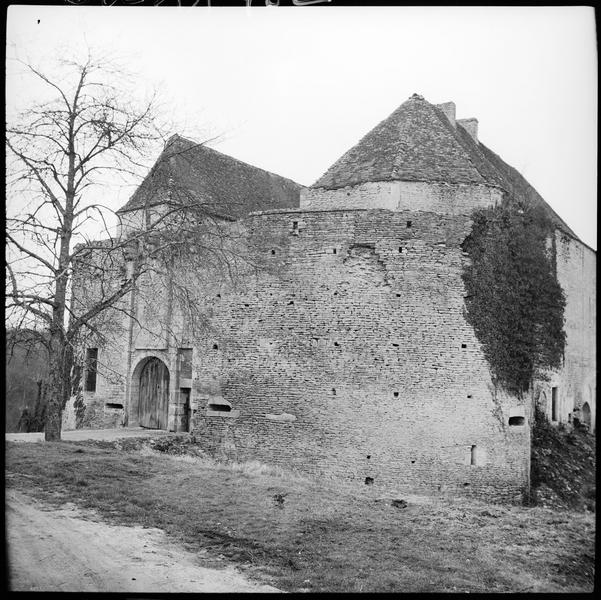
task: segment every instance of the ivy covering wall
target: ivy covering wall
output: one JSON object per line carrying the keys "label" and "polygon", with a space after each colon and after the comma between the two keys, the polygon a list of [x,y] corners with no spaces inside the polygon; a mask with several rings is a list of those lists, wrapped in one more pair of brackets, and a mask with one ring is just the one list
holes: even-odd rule
{"label": "ivy covering wall", "polygon": [[539,208],[521,208],[507,204],[495,208],[477,209],[473,214],[473,228],[461,247],[471,259],[464,269],[463,278],[466,288],[466,318],[474,328],[490,366],[495,382],[510,393],[520,395],[527,390],[534,378],[543,378],[545,369],[554,369],[561,366],[565,344],[564,318],[565,296],[555,274],[553,251],[553,227]]}

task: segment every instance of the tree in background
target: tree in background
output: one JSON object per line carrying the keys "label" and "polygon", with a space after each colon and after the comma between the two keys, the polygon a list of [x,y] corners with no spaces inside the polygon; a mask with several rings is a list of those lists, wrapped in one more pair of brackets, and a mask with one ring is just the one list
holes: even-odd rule
{"label": "tree in background", "polygon": [[25,330],[7,330],[6,335],[6,345],[5,414],[6,419],[5,432],[20,432],[43,431],[45,419],[45,406],[42,391],[42,386],[47,374],[47,358],[44,346],[36,342],[36,334]]}

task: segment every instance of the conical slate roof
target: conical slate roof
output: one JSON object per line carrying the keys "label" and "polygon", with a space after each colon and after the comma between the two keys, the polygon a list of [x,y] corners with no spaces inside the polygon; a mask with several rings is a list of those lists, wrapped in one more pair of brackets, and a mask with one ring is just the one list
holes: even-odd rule
{"label": "conical slate roof", "polygon": [[486,184],[501,188],[518,201],[542,206],[553,223],[559,228],[577,238],[574,233],[551,208],[521,174],[482,144],[474,139],[460,123],[451,123],[441,108],[428,102],[421,96],[415,94],[381,122],[331,166],[311,187],[316,188],[335,189],[370,182],[403,180],[401,181],[439,182],[459,184]]}
{"label": "conical slate roof", "polygon": [[195,143],[176,134],[169,139],[163,151],[146,177],[127,203],[117,212],[121,213],[168,202],[186,205],[200,205],[207,213],[232,218],[239,218],[253,211],[283,208],[299,207],[301,186],[293,181],[240,161],[201,144]]}

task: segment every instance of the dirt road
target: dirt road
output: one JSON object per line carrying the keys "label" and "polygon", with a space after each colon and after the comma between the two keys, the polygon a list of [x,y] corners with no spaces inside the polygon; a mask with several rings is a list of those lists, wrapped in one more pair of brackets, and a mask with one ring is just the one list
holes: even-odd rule
{"label": "dirt road", "polygon": [[16,591],[109,592],[280,592],[276,588],[251,582],[232,566],[222,569],[201,567],[196,555],[169,541],[161,530],[109,525],[101,521],[95,512],[83,512],[70,504],[59,510],[41,505],[31,498],[14,490],[6,490],[6,517],[10,589]]}

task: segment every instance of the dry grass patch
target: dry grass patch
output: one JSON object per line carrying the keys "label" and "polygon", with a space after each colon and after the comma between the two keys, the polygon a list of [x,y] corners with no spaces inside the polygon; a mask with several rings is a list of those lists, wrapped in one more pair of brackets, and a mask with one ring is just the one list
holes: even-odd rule
{"label": "dry grass patch", "polygon": [[82,507],[96,509],[105,519],[121,524],[136,524],[160,528],[192,549],[223,557],[248,569],[248,573],[287,591],[374,592],[443,592],[592,591],[594,560],[594,515],[539,508],[490,505],[481,502],[431,500],[423,503],[411,497],[406,508],[394,508],[388,500],[376,498],[373,486],[351,490],[329,481],[309,479],[258,463],[224,464],[205,457],[175,457],[136,448],[129,452],[95,444],[64,443],[7,444],[7,484],[55,504],[71,501]]}

